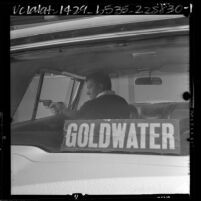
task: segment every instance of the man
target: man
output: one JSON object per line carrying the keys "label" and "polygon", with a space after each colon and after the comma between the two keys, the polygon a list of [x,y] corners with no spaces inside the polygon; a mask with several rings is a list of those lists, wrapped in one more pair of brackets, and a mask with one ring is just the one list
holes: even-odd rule
{"label": "man", "polygon": [[[58,112],[58,104],[56,104],[56,109],[58,114],[62,112],[61,111],[67,116],[72,119],[119,119],[123,118],[124,119],[129,118],[129,108],[128,104],[125,99],[115,94],[115,92],[111,90],[111,80],[109,76],[107,74],[98,72],[96,73],[90,74],[86,79],[87,90],[87,94],[90,98],[90,100],[84,103],[82,107],[77,111],[70,111],[67,109],[63,109],[63,105],[60,111]],[[54,104],[50,108],[55,108]]]}

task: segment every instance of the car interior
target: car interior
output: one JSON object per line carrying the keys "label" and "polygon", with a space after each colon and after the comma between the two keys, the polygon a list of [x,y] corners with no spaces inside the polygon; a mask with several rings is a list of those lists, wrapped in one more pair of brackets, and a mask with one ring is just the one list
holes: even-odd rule
{"label": "car interior", "polygon": [[[88,74],[94,71],[105,71],[110,74],[111,78],[117,78],[113,85],[115,92],[126,99],[130,106],[130,118],[135,119],[179,119],[181,128],[181,137],[185,133],[184,141],[188,138],[186,136],[189,132],[189,115],[189,101],[182,100],[182,95],[184,91],[188,91],[189,55],[189,41],[187,32],[175,32],[169,33],[159,33],[152,35],[146,34],[142,36],[119,38],[113,38],[108,40],[89,42],[84,45],[82,44],[69,45],[65,46],[60,45],[49,48],[45,48],[30,50],[23,52],[14,52],[11,56],[11,116],[13,117],[26,91],[27,86],[31,83],[32,78],[36,75],[40,75],[43,70],[60,72],[61,74],[68,73],[84,78]],[[57,131],[63,127],[62,116],[48,116],[46,117],[17,123],[13,123],[12,130],[16,132],[11,138],[12,143],[16,144],[24,142],[24,144],[35,144],[49,151],[59,151],[59,143],[61,139]],[[168,79],[172,76],[169,82],[172,83],[171,87],[162,89],[162,84],[155,79],[156,83],[149,86],[144,94],[139,93],[142,89],[143,85],[135,86],[135,78],[145,77],[150,78],[156,77],[161,78],[164,75],[163,83],[166,83]],[[87,99],[83,90],[79,91],[80,97],[71,105],[77,110]],[[185,74],[185,79],[179,77],[174,82],[174,76]],[[171,98],[164,98],[168,93],[172,93]],[[128,79],[124,79],[123,75],[127,75]],[[152,101],[153,97],[157,97],[157,99]],[[20,43],[20,38],[15,41]],[[25,137],[25,133],[31,137]],[[131,73],[135,76],[130,78]],[[120,80],[118,75],[122,75]],[[160,96],[163,92],[162,100]],[[185,19],[182,23],[186,23]],[[39,78],[39,83],[42,82]],[[179,83],[178,79],[182,80]],[[164,25],[169,26],[170,24]]]}

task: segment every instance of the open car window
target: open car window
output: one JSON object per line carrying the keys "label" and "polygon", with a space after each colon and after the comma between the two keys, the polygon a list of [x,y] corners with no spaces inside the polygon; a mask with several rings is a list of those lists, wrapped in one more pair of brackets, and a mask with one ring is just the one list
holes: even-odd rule
{"label": "open car window", "polygon": [[15,114],[13,119],[13,123],[22,122],[36,119],[40,119],[46,117],[55,115],[49,106],[52,103],[60,102],[64,103],[66,107],[69,107],[71,102],[72,103],[75,99],[80,85],[80,81],[76,80],[69,76],[65,75],[47,72],[40,75],[35,75],[26,91],[24,96],[20,103],[20,104]]}
{"label": "open car window", "polygon": [[69,77],[62,75],[50,73],[45,73],[42,85],[41,91],[36,114],[36,119],[44,118],[45,117],[54,115],[53,111],[49,108],[50,104],[54,102],[63,102],[67,108],[69,105],[70,99],[74,81]]}
{"label": "open car window", "polygon": [[18,107],[13,117],[13,123],[21,122],[31,120],[33,115],[35,101],[37,93],[38,86],[40,77],[40,75],[35,75],[29,85]]}

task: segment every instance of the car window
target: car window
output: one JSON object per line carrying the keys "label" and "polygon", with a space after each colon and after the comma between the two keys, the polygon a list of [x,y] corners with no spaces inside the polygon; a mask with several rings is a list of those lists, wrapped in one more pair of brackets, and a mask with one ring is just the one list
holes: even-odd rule
{"label": "car window", "polygon": [[[54,115],[54,112],[47,106],[51,104],[49,103],[56,102],[63,102],[67,108],[74,99],[75,99],[80,83],[79,81],[73,79],[69,76],[56,74],[52,73],[45,73],[43,79],[41,89],[41,91],[39,85],[40,76],[36,75],[32,80],[15,114],[13,119],[13,123],[21,122],[26,121],[33,119],[38,119]],[[39,94],[39,98],[36,103],[37,95],[37,91]],[[34,106],[36,111],[35,114],[35,118],[34,115]]]}
{"label": "car window", "polygon": [[33,113],[35,100],[36,98],[37,90],[39,82],[40,75],[35,75],[29,85],[26,92],[25,93],[13,117],[13,123],[21,122],[31,120]]}
{"label": "car window", "polygon": [[43,118],[49,116],[54,115],[54,112],[48,107],[44,104],[44,101],[59,102],[63,102],[67,108],[68,106],[69,108],[70,103],[75,97],[77,90],[79,86],[79,82],[65,75],[59,75],[51,73],[46,73],[44,77],[40,95],[38,106],[37,108],[36,119]]}
{"label": "car window", "polygon": [[73,81],[68,77],[61,75],[56,75],[52,73],[46,73],[44,76],[43,82],[40,95],[39,101],[36,114],[36,119],[37,119],[53,115],[55,114],[50,110],[48,106],[45,106],[44,101],[60,102],[64,102],[67,106],[68,105]]}
{"label": "car window", "polygon": [[[132,74],[113,76],[111,78],[112,84],[112,88],[115,92],[117,94],[125,98],[129,104],[142,103],[149,103],[172,102],[184,102],[183,95],[184,92],[189,91],[190,82],[188,73],[166,73],[158,72],[160,73],[155,73],[151,76],[156,76],[160,77],[162,81],[162,85],[137,85],[135,84],[135,80],[140,77],[144,77],[142,76],[148,74],[137,73],[139,74]],[[89,99],[86,93],[86,86],[84,86],[81,92],[78,108],[80,108],[83,103]]]}
{"label": "car window", "polygon": [[85,82],[80,93],[80,95],[78,103],[77,109],[81,109],[80,108],[85,102],[89,100],[89,97],[86,92],[87,91],[87,87]]}
{"label": "car window", "polygon": [[[189,81],[189,77],[187,73],[178,73],[172,74],[174,73],[168,74],[163,73],[165,74],[160,73],[156,75],[161,78],[163,84],[159,85],[139,85],[133,84],[135,96],[135,102],[138,103],[148,103],[167,102],[184,102],[183,95],[184,92],[189,91],[190,82]],[[137,77],[133,78],[136,80]]]}

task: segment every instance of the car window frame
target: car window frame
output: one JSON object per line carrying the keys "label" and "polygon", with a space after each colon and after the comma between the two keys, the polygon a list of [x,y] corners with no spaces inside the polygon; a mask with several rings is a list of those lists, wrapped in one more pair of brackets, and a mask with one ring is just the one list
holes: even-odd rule
{"label": "car window frame", "polygon": [[[76,109],[76,107],[78,100],[79,95],[82,87],[84,83],[84,78],[82,77],[81,76],[66,72],[52,70],[46,69],[41,69],[39,72],[34,74],[32,78],[33,80],[34,76],[38,75],[39,76],[39,80],[37,84],[37,89],[34,102],[34,105],[31,117],[29,120],[26,120],[14,122],[11,124],[22,124],[28,122],[34,121],[42,119],[49,117],[49,116],[37,119],[36,117],[39,103],[40,98],[43,84],[44,80],[45,73],[52,73],[56,75],[62,75],[68,77],[73,80],[73,85],[70,90],[71,90],[70,95],[69,103],[68,104],[68,109],[69,107],[72,109]],[[73,88],[75,84],[76,81],[80,82],[80,83],[76,92],[74,100],[72,99],[73,97]],[[27,91],[28,87],[27,87],[25,92],[24,95]],[[19,104],[15,112],[16,112],[20,104]],[[24,96],[23,96],[20,102],[22,101]],[[32,80],[29,82],[31,83]],[[14,114],[15,116],[15,113]]]}

